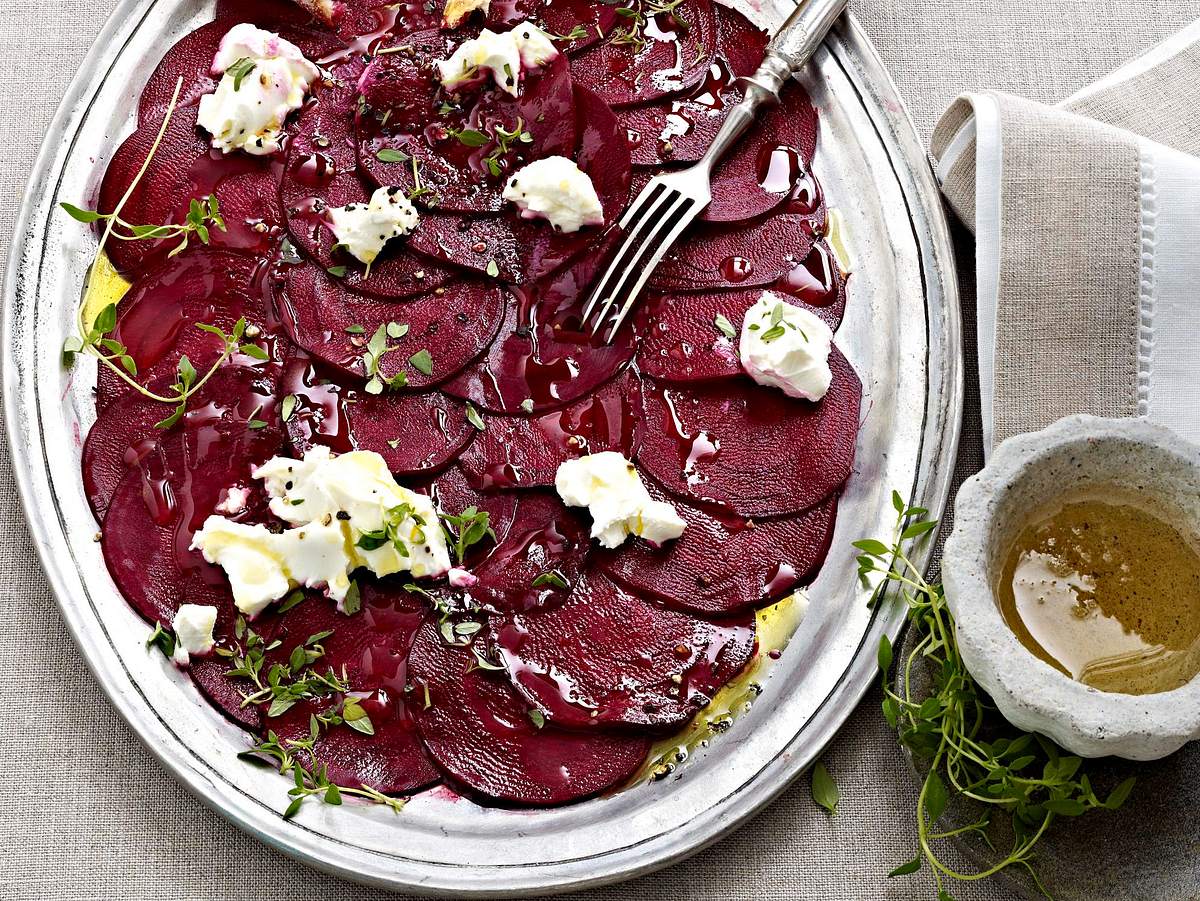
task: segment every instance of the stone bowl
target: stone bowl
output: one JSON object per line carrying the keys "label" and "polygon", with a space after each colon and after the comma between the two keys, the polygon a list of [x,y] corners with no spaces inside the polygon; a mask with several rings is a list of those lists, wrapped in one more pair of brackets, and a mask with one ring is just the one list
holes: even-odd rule
{"label": "stone bowl", "polygon": [[1008,721],[1022,730],[1042,733],[1073,753],[1086,757],[1116,756],[1141,761],[1161,759],[1200,737],[1200,676],[1174,691],[1140,695],[1105,692],[1075,681],[1028,651],[1002,619],[994,590],[1010,547],[1031,513],[1061,498],[1101,492],[1133,500],[1186,530],[1200,535],[1200,449],[1164,428],[1140,419],[1113,420],[1073,415],[1038,433],[1011,438],[996,450],[985,470],[964,484],[957,498],[955,527],[943,554],[943,579],[947,601],[955,617],[961,655],[970,672]]}

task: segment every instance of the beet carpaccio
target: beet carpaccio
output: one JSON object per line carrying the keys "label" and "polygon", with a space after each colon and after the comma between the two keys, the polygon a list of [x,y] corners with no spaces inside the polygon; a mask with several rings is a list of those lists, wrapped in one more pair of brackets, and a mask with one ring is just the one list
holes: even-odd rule
{"label": "beet carpaccio", "polygon": [[557,806],[623,786],[643,763],[653,741],[687,726],[758,654],[754,612],[813,580],[829,549],[840,491],[852,468],[862,385],[831,341],[846,306],[846,282],[826,239],[826,204],[812,172],[818,114],[797,85],[716,170],[713,204],[653,276],[634,320],[605,345],[582,332],[582,299],[620,240],[619,215],[652,175],[697,161],[761,58],[767,37],[739,13],[706,0],[615,7],[569,0],[453,0],[441,5],[237,0],[173,47],[145,83],[136,129],[112,156],[92,215],[112,231],[103,249],[131,289],[77,344],[100,359],[96,420],[84,447],[83,476],[114,582],[209,701],[252,734],[252,748],[301,778],[295,799],[406,796],[441,781],[483,803]]}

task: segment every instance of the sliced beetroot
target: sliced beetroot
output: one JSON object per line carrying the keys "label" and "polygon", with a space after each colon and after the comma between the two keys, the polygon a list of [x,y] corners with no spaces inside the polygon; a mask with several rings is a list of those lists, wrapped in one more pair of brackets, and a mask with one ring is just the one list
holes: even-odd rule
{"label": "sliced beetroot", "polygon": [[[109,501],[128,470],[154,449],[164,430],[156,425],[172,413],[172,407],[134,392],[130,392],[104,409],[89,433],[83,449],[83,480],[89,503],[98,519],[103,519]],[[250,368],[227,364],[215,372],[188,404],[193,411],[222,409],[223,428],[233,422],[247,424],[253,419],[265,423],[274,406],[274,376],[260,368]],[[161,380],[149,383],[152,389],[159,393],[169,390],[170,381]]]}
{"label": "sliced beetroot", "polygon": [[672,608],[701,615],[724,616],[748,610],[768,602],[781,599],[812,580],[822,566],[832,538],[838,498],[830,498],[811,510],[781,519],[756,521],[686,503],[668,496],[651,480],[646,480],[653,498],[671,503],[687,524],[682,536],[658,549],[639,539],[630,540],[615,551],[600,550],[597,561],[606,574],[634,593],[654,598]]}
{"label": "sliced beetroot", "polygon": [[628,132],[634,166],[650,166],[699,160],[710,145],[729,109],[742,100],[743,93],[736,80],[752,75],[762,60],[768,36],[739,13],[719,4],[713,6],[717,30],[717,46],[709,68],[700,82],[684,95],[665,98],[620,109],[617,116]]}
{"label": "sliced beetroot", "polygon": [[[505,206],[502,193],[509,176],[528,163],[548,156],[572,154],[576,143],[574,96],[568,58],[562,53],[545,66],[523,73],[517,98],[493,86],[465,90],[462,95],[448,95],[441,85],[433,61],[447,57],[457,41],[439,31],[405,36],[402,44],[413,52],[377,56],[358,83],[365,105],[357,119],[359,158],[363,170],[379,186],[400,186],[410,194],[419,186],[433,193],[417,196],[417,202],[443,211],[474,213],[498,212]],[[502,139],[500,129],[513,134],[519,126],[528,139]],[[457,136],[461,132],[479,138],[466,143]]]}
{"label": "sliced beetroot", "polygon": [[[352,449],[378,453],[383,457],[391,471],[398,476],[418,475],[442,469],[455,459],[477,434],[476,429],[467,421],[465,405],[438,392],[415,394],[388,393],[377,395],[343,389],[340,415],[345,418]],[[324,444],[345,451],[344,442],[338,437],[327,437],[313,431],[310,421],[301,413],[286,424],[293,448],[301,456],[316,444]]]}
{"label": "sliced beetroot", "polygon": [[428,695],[428,703],[416,705],[415,718],[427,751],[450,778],[470,791],[505,802],[541,806],[562,804],[597,794],[629,779],[645,758],[650,742],[642,736],[569,732],[548,725],[538,728],[529,717],[529,706],[521,700],[503,674],[478,668],[472,649],[444,645],[435,623],[428,623],[418,635],[409,658],[409,676],[417,699]]}
{"label": "sliced beetroot", "polygon": [[442,387],[446,392],[470,401],[480,408],[494,413],[524,415],[556,409],[590,394],[621,372],[633,357],[637,343],[630,328],[621,330],[608,345],[582,328],[581,317],[587,298],[586,290],[606,258],[602,252],[588,257],[531,289],[517,292],[518,301],[510,304],[505,322],[486,354]]}
{"label": "sliced beetroot", "polygon": [[[172,118],[158,148],[122,211],[122,219],[134,225],[178,225],[185,221],[192,202],[216,195],[226,227],[209,229],[210,246],[262,256],[274,243],[285,219],[278,198],[281,164],[274,158],[235,154],[226,155],[209,147],[208,138],[196,128],[196,107],[178,110]],[[157,126],[143,126],[123,143],[111,162],[101,186],[98,208],[105,213],[112,212],[141,170],[157,134]],[[113,238],[106,246],[115,266],[124,273],[135,275],[162,259],[179,244],[179,239],[124,241]],[[202,243],[193,235],[192,244]]]}
{"label": "sliced beetroot", "polygon": [[[620,20],[615,6],[586,0],[515,0],[515,2],[497,3],[488,9],[487,19],[494,31],[499,24],[508,29],[523,21],[531,21],[556,39],[554,44],[565,53],[575,54],[599,42]],[[576,36],[566,40],[572,33]]]}
{"label": "sliced beetroot", "polygon": [[[642,372],[655,378],[673,382],[686,382],[735,377],[743,374],[738,353],[738,337],[729,338],[716,326],[716,316],[724,316],[739,335],[745,314],[762,296],[764,288],[750,290],[664,295],[647,298],[638,309],[635,330],[643,339],[638,361]],[[829,283],[830,293],[802,290],[799,297],[769,286],[766,290],[778,290],[781,297],[789,302],[808,309],[836,331],[844,313],[846,300],[845,279],[828,254],[827,245],[822,240],[810,253],[813,285]],[[805,298],[832,302],[821,306],[803,302]]]}
{"label": "sliced beetroot", "polygon": [[[369,736],[344,724],[322,727],[312,753],[304,752],[305,763],[320,762],[331,782],[350,787],[367,786],[386,793],[407,793],[436,781],[440,775],[424,752],[412,716],[413,697],[408,689],[407,661],[409,649],[428,612],[424,603],[398,586],[361,583],[361,611],[351,616],[342,615],[328,598],[312,595],[279,616],[274,638],[282,643],[271,655],[271,662],[287,663],[295,648],[320,646],[325,654],[311,665],[311,671],[341,675],[370,720],[372,732]],[[262,724],[285,740],[302,740],[310,738],[310,716],[335,711],[342,698],[336,695],[325,699],[299,703],[276,718],[268,715]],[[311,644],[309,638],[327,631],[333,633]]]}
{"label": "sliced beetroot", "polygon": [[[271,429],[249,429],[240,418],[236,417],[211,407],[193,411],[130,468],[112,496],[102,527],[102,549],[110,574],[127,601],[148,621],[169,625],[183,602],[218,607],[216,638],[229,639],[233,634],[237,612],[223,571],[205,562],[199,553],[189,549],[193,535],[216,506],[228,486],[250,484],[250,465],[273,454],[279,447],[278,431]],[[258,724],[259,710],[241,704],[240,685],[225,675],[226,665],[217,660],[202,658],[195,661],[191,672],[201,691],[233,720],[251,728]],[[261,511],[249,509],[234,518],[253,517]]]}
{"label": "sliced beetroot", "polygon": [[647,382],[643,387],[644,419],[643,442],[638,457],[639,466],[672,493],[701,503],[712,502],[747,517],[779,517],[804,511],[833,494],[849,477],[854,459],[862,386],[850,363],[835,349],[830,359],[834,382],[824,400],[816,403],[790,398],[779,390],[756,385],[747,378],[672,388]]}
{"label": "sliced beetroot", "polygon": [[309,10],[303,9],[293,0],[216,0],[215,16],[218,20],[228,19],[234,22],[247,21],[263,27],[277,28],[283,26],[317,26],[317,21]]}
{"label": "sliced beetroot", "polygon": [[[401,303],[383,301],[359,294],[310,264],[292,267],[288,274],[286,290],[279,295],[280,319],[296,344],[359,381],[365,378],[364,355],[369,341],[378,329],[396,323],[392,333],[404,335],[387,340],[391,349],[380,361],[379,372],[385,379],[404,371],[409,389],[420,389],[441,383],[461,371],[485,349],[499,331],[507,308],[504,294],[499,288],[461,279],[432,289],[422,297]],[[433,359],[429,374],[411,365],[411,356],[427,349]]]}
{"label": "sliced beetroot", "polygon": [[[422,253],[414,252],[420,243],[415,239],[426,226],[425,216],[414,235],[404,240],[392,240],[368,270],[362,263],[339,250],[335,256],[334,249],[337,240],[330,227],[327,217],[328,208],[368,202],[374,190],[355,172],[347,172],[333,178],[315,193],[286,200],[284,211],[289,232],[297,245],[322,266],[335,272],[349,286],[364,293],[390,299],[402,299],[426,292],[446,282],[454,274],[453,269]],[[292,181],[293,191],[297,183]]]}
{"label": "sliced beetroot", "polygon": [[[173,381],[180,356],[186,355],[199,373],[206,372],[225,348],[222,339],[196,327],[197,323],[216,326],[228,333],[233,330],[238,319],[243,317],[254,330],[244,340],[272,351],[274,358],[261,365],[269,367],[280,350],[268,333],[269,305],[267,290],[258,262],[249,257],[196,247],[180,257],[162,262],[138,280],[119,303],[117,326],[111,337],[123,343],[136,365],[138,383]],[[102,408],[113,400],[134,390],[107,366],[100,366],[97,387],[98,406]],[[240,354],[233,361],[240,365],[259,366],[261,362]]]}
{"label": "sliced beetroot", "polygon": [[588,555],[590,540],[589,529],[578,512],[565,507],[553,491],[522,492],[517,508],[516,524],[486,560],[473,571],[479,583],[470,589],[472,597],[496,610],[508,612],[522,612],[562,603],[579,578]]}
{"label": "sliced beetroot", "polygon": [[705,291],[766,286],[782,278],[806,259],[816,241],[822,223],[809,216],[793,213],[783,213],[752,224],[735,224],[731,226],[703,225],[693,228],[657,268],[649,282],[650,289],[660,291]]}
{"label": "sliced beetroot", "polygon": [[539,709],[549,722],[569,728],[608,727],[667,729],[681,725],[709,703],[715,693],[744,669],[755,649],[755,624],[753,612],[719,622],[655,606],[623,590],[599,573],[590,573],[575,585],[570,599],[561,607],[514,616],[496,629],[495,648],[518,692]]}
{"label": "sliced beetroot", "polygon": [[486,427],[462,459],[462,465],[473,483],[483,488],[552,486],[559,466],[567,460],[604,451],[619,451],[631,459],[640,443],[639,422],[641,414],[640,379],[635,371],[628,370],[595,393],[560,410],[529,417],[488,415],[483,418]]}
{"label": "sliced beetroot", "polygon": [[572,68],[577,81],[590,87],[613,106],[626,106],[649,102],[662,96],[686,91],[700,82],[710,67],[716,45],[717,31],[713,5],[709,0],[689,0],[670,12],[645,17],[645,25],[638,25],[633,18],[622,17],[618,25],[603,41],[573,59]]}
{"label": "sliced beetroot", "polygon": [[[570,235],[554,231],[546,221],[521,219],[510,206],[498,217],[477,217],[437,211],[426,213],[411,240],[413,247],[440,260],[495,275],[511,283],[528,282],[553,273],[603,240],[599,227],[586,227]],[[593,92],[575,85],[575,104],[579,133],[578,148],[574,157],[581,170],[590,176],[602,204],[607,225],[616,221],[628,200],[631,174],[621,130],[611,109]]]}

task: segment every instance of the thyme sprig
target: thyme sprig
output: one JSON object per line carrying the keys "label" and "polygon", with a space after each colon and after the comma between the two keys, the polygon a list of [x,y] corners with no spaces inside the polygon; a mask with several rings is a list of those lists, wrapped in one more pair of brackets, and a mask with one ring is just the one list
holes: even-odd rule
{"label": "thyme sprig", "polygon": [[490,524],[490,515],[474,506],[469,506],[461,514],[455,515],[442,513],[440,517],[458,562],[462,563],[470,547],[490,537],[495,542],[496,536]]}
{"label": "thyme sprig", "polygon": [[[895,651],[886,635],[877,650],[884,692],[883,713],[903,745],[930,765],[917,802],[918,855],[890,872],[891,877],[915,873],[926,863],[933,872],[939,901],[952,901],[946,881],[976,882],[1015,866],[1027,872],[1043,895],[1050,896],[1033,866],[1034,848],[1059,817],[1072,818],[1094,809],[1116,809],[1124,803],[1134,786],[1133,778],[1121,783],[1103,800],[1097,795],[1079,757],[1066,755],[1047,738],[1009,728],[969,673],[959,651],[953,619],[941,586],[929,583],[910,557],[912,547],[932,535],[937,526],[925,509],[908,506],[896,492],[892,496],[898,519],[890,541],[866,540],[856,542],[860,576],[866,584],[876,582],[872,602],[877,603],[888,588],[896,589],[908,607],[908,621],[919,640],[902,663],[901,691],[894,691],[888,678]],[[949,867],[939,855],[938,845],[948,839],[974,833],[994,849],[989,830],[997,813],[1010,815],[1013,844],[995,865],[966,874]],[[935,825],[950,803],[951,792],[985,807],[979,820],[957,829],[938,831]],[[932,690],[923,698],[913,686],[918,665],[931,672]]]}
{"label": "thyme sprig", "polygon": [[[178,360],[175,383],[164,393],[158,393],[137,382],[137,365],[122,343],[111,336],[117,322],[116,303],[109,304],[102,308],[91,323],[85,321],[86,314],[95,306],[101,290],[100,261],[109,240],[154,240],[180,237],[180,242],[171,252],[172,257],[186,248],[191,235],[195,233],[205,245],[210,240],[210,227],[225,229],[216,198],[211,196],[203,201],[193,199],[184,224],[159,226],[129,225],[120,214],[153,161],[177,106],[183,81],[179,78],[161,126],[140,169],[111,213],[105,214],[81,209],[67,203],[60,204],[71,217],[86,224],[104,220],[105,227],[87,274],[83,299],[77,311],[77,334],[66,338],[62,353],[63,366],[70,367],[80,353],[95,357],[101,365],[106,366],[131,388],[150,400],[174,406],[174,412],[157,424],[157,428],[168,428],[180,420],[186,411],[187,402],[236,351],[264,360],[268,354],[259,346],[241,343],[248,323],[240,318],[230,334],[210,324],[198,323],[197,327],[220,338],[224,345],[221,353],[202,377],[185,355]],[[129,235],[120,234],[115,230],[119,226],[129,231]]]}
{"label": "thyme sprig", "polygon": [[292,799],[283,814],[283,819],[290,819],[297,814],[306,800],[315,797],[327,805],[341,805],[343,795],[353,796],[388,807],[398,814],[406,804],[405,799],[388,796],[364,784],[354,787],[335,784],[329,780],[325,766],[316,761],[308,768],[298,758],[297,754],[306,753],[311,758],[320,733],[320,724],[316,716],[310,718],[310,733],[307,739],[283,740],[272,730],[268,730],[267,738],[238,755],[241,759],[261,763],[265,758],[274,761],[282,775],[293,774],[294,786],[287,792]]}
{"label": "thyme sprig", "polygon": [[686,32],[687,28],[686,22],[674,13],[685,0],[636,0],[632,5],[618,7],[615,12],[629,23],[613,30],[609,41],[615,45],[627,45],[632,47],[635,53],[641,53],[647,45],[644,29],[650,16],[669,15],[680,32]]}

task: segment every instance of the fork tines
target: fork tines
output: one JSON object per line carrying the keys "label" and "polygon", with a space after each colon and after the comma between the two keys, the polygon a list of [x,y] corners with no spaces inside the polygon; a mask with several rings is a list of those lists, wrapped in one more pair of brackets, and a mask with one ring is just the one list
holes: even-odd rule
{"label": "fork tines", "polygon": [[650,181],[618,224],[627,233],[603,276],[594,286],[583,315],[583,329],[594,335],[607,323],[611,326],[604,340],[609,342],[620,327],[637,297],[657,265],[695,216],[702,204],[700,200],[685,194],[666,183],[667,176],[660,176]]}

